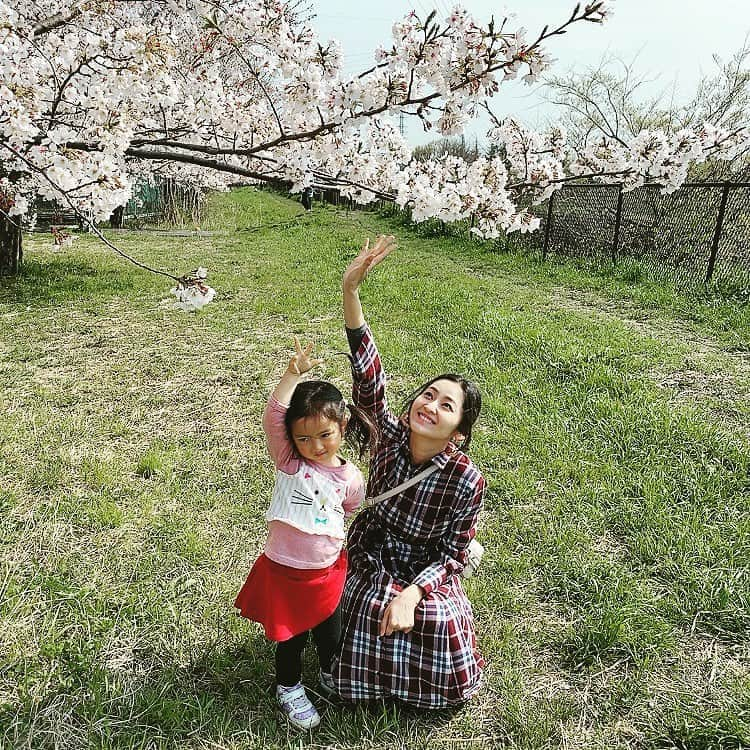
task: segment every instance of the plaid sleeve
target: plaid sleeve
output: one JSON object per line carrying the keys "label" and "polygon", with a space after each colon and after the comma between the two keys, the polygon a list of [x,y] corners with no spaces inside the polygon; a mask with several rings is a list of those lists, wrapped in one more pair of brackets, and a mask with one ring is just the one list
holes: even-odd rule
{"label": "plaid sleeve", "polygon": [[350,337],[351,353],[350,357],[353,381],[353,400],[356,405],[371,414],[381,429],[392,428],[398,420],[388,411],[385,388],[386,384],[386,378],[370,327],[366,323],[362,328],[357,329],[357,338]]}
{"label": "plaid sleeve", "polygon": [[467,500],[455,517],[451,529],[451,533],[444,536],[438,545],[439,559],[420,572],[412,582],[422,588],[426,596],[441,585],[453,574],[461,574],[466,564],[468,546],[476,533],[476,525],[478,516],[481,509],[485,490],[485,479],[479,474],[477,480],[467,493]]}

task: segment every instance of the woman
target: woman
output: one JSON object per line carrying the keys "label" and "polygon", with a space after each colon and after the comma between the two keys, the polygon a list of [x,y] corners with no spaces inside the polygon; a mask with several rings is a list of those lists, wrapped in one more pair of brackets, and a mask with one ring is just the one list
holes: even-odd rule
{"label": "woman", "polygon": [[371,498],[399,486],[432,464],[438,468],[433,474],[362,512],[351,526],[348,539],[349,567],[342,603],[343,627],[340,653],[333,667],[334,686],[344,699],[361,702],[390,696],[420,708],[440,708],[466,701],[479,689],[484,661],[476,649],[472,610],[460,581],[485,490],[484,478],[465,453],[482,401],[476,386],[458,375],[442,375],[428,382],[414,394],[400,419],[388,410],[385,395],[385,377],[372,334],[364,319],[358,289],[368,273],[395,248],[394,237],[379,237],[371,249],[368,240],[343,275],[344,316],[351,350],[355,404],[373,414],[382,434],[371,462],[367,496]]}

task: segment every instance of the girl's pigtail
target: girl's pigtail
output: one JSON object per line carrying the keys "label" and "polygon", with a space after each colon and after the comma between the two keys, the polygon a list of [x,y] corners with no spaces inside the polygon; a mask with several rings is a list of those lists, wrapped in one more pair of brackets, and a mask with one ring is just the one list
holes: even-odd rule
{"label": "girl's pigtail", "polygon": [[350,412],[350,416],[345,430],[344,437],[347,443],[353,446],[358,450],[360,459],[367,453],[373,454],[376,448],[380,434],[380,430],[370,413],[353,404],[347,404]]}

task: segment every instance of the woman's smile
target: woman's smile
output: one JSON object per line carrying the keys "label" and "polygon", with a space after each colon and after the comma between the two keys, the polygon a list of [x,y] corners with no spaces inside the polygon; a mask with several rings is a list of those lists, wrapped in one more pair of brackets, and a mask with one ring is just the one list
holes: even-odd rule
{"label": "woman's smile", "polygon": [[438,379],[432,383],[413,400],[409,415],[409,420],[412,431],[416,436],[433,441],[448,441],[452,439],[462,419],[463,393],[461,386],[457,383],[446,379]]}
{"label": "woman's smile", "polygon": [[422,423],[431,425],[436,424],[436,419],[423,412],[418,412],[417,417]]}

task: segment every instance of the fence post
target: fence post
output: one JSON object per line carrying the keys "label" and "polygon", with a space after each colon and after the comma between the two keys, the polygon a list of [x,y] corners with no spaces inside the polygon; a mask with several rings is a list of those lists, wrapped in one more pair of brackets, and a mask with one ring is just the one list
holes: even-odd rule
{"label": "fence post", "polygon": [[710,282],[714,271],[719,246],[730,187],[730,182],[725,182],[723,187],[717,222],[714,234],[705,282],[707,284]]}
{"label": "fence post", "polygon": [[619,244],[623,198],[623,185],[620,183],[618,187],[618,196],[615,219],[614,235],[612,249],[611,258],[613,265],[617,263],[617,255]]}
{"label": "fence post", "polygon": [[542,260],[545,260],[547,255],[553,217],[553,204],[556,191],[551,194],[549,199],[544,241],[542,253]]}

